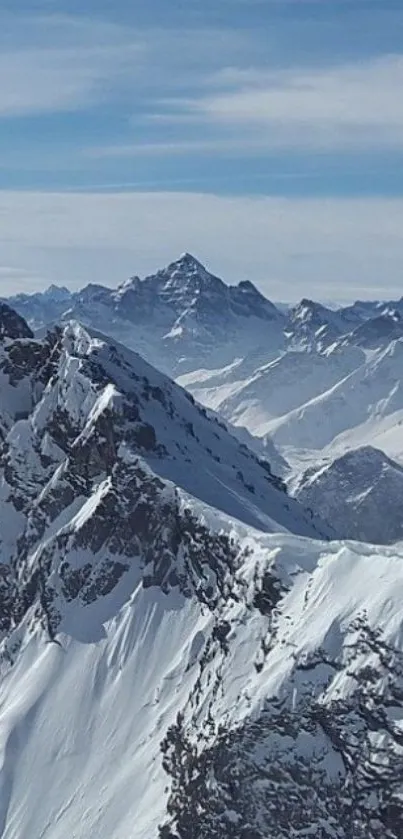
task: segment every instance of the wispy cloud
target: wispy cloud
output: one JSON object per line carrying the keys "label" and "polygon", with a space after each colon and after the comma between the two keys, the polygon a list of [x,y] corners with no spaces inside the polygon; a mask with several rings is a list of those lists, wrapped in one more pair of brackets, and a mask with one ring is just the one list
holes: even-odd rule
{"label": "wispy cloud", "polygon": [[142,142],[118,145],[93,147],[84,151],[85,156],[91,158],[117,158],[170,156],[217,155],[231,156],[230,155],[248,154],[252,151],[266,151],[266,147],[258,139],[251,138],[247,143],[244,138],[235,139],[231,138],[222,138],[206,139],[178,140],[166,142]]}
{"label": "wispy cloud", "polygon": [[[133,134],[141,124],[143,131],[137,141],[97,146],[85,152],[94,157],[132,157],[149,155],[172,156],[197,154],[230,155],[266,154],[275,151],[308,151],[340,152],[364,150],[403,150],[403,55],[387,55],[369,60],[309,69],[304,67],[270,70],[265,67],[226,66],[215,71],[199,70],[197,94],[161,98],[151,97],[148,109],[133,121]],[[155,139],[157,130],[162,139]]]}
{"label": "wispy cloud", "polygon": [[[245,140],[250,139],[250,134],[259,132],[259,144],[271,148],[292,148],[341,149],[377,147],[403,148],[403,105],[401,94],[403,83],[403,55],[393,55],[329,68],[294,68],[273,72],[268,70],[227,68],[210,81],[222,89],[200,97],[182,101],[182,113],[188,119],[221,129],[241,129]],[[180,102],[176,99],[172,117],[175,121]]]}
{"label": "wispy cloud", "polygon": [[0,89],[0,118],[42,113],[75,110],[106,98],[140,66],[145,47],[122,27],[67,17],[54,16],[16,19],[15,16],[3,15],[0,19],[0,75],[2,82]]}

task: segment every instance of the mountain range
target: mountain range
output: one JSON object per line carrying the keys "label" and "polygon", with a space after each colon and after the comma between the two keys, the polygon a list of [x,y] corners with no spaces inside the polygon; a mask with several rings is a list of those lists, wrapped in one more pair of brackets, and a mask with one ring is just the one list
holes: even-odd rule
{"label": "mountain range", "polygon": [[360,303],[337,310],[306,300],[284,312],[247,281],[232,287],[208,272],[194,257],[186,254],[151,278],[129,280],[116,290],[94,285],[76,293],[54,287],[43,293],[19,296],[0,303],[0,838],[14,839],[272,839],[313,836],[322,839],[399,839],[403,834],[403,552],[400,495],[403,467],[401,379],[403,339],[399,332],[402,302]]}
{"label": "mountain range", "polygon": [[53,285],[44,292],[17,295],[5,301],[23,316],[34,331],[71,319],[100,330],[143,354],[150,361],[173,377],[193,370],[202,363],[209,369],[221,368],[249,355],[266,361],[287,349],[308,349],[322,351],[337,341],[365,347],[367,342],[383,343],[403,336],[403,300],[385,303],[359,303],[335,311],[307,299],[286,311],[272,303],[248,280],[230,286],[211,273],[192,254],[184,253],[180,258],[155,274],[141,280],[136,276],[122,283],[116,290],[92,283],[76,293]]}
{"label": "mountain range", "polygon": [[400,420],[400,350],[403,340],[403,300],[380,302],[360,302],[334,310],[308,299],[289,309],[278,308],[247,280],[236,285],[228,285],[211,273],[192,255],[185,253],[169,266],[142,280],[135,276],[114,290],[94,284],[76,292],[52,286],[44,292],[10,298],[8,302],[27,322],[30,328],[40,336],[57,323],[75,320],[123,343],[183,385],[206,407],[219,412],[227,422],[248,432],[263,442],[270,436],[281,449],[283,456],[297,466],[308,457],[317,461],[329,446],[338,454],[363,442],[385,450],[387,455],[398,460],[403,454],[399,434],[393,433]]}

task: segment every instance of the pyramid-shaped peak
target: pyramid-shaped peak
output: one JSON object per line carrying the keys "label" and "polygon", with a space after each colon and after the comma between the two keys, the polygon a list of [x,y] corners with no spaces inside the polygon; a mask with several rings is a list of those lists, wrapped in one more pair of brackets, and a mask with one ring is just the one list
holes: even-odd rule
{"label": "pyramid-shaped peak", "polygon": [[185,265],[190,268],[201,269],[206,270],[205,266],[198,260],[195,256],[188,252],[183,252],[180,256],[176,263],[177,264],[179,263]]}
{"label": "pyramid-shaped peak", "polygon": [[150,278],[153,282],[162,283],[162,291],[169,293],[174,287],[177,293],[196,293],[198,294],[213,291],[224,294],[227,287],[225,283],[219,278],[208,271],[204,265],[195,257],[191,254],[186,252],[180,256],[177,260],[171,263],[166,267],[157,272],[157,274]]}
{"label": "pyramid-shaped peak", "polygon": [[167,274],[173,276],[182,276],[186,278],[192,277],[203,278],[210,278],[215,277],[207,269],[203,263],[199,261],[196,257],[186,251],[185,253],[181,254],[178,259],[172,262],[165,268],[158,272],[160,274]]}

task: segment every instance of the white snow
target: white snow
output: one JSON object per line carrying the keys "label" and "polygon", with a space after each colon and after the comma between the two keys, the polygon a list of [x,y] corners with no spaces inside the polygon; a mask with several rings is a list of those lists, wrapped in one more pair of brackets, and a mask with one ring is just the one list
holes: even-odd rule
{"label": "white snow", "polygon": [[[197,662],[212,621],[211,613],[174,592],[166,596],[156,589],[144,590],[129,579],[123,604],[113,609],[114,593],[109,596],[110,618],[103,620],[98,605],[68,609],[57,644],[48,644],[38,631],[34,637],[27,632],[16,665],[3,677],[0,687],[0,729],[2,764],[0,779],[0,823],[3,839],[30,839],[35,836],[63,839],[67,836],[79,839],[156,839],[158,822],[164,817],[167,781],[161,765],[160,742],[179,709],[187,706],[187,697],[199,673]],[[235,726],[256,711],[269,696],[289,693],[290,703],[298,692],[297,674],[293,675],[296,656],[301,660],[319,647],[336,656],[349,637],[351,619],[366,612],[370,624],[379,628],[386,639],[402,645],[403,546],[382,550],[354,543],[321,544],[290,536],[263,536],[246,528],[235,528],[244,543],[254,550],[241,571],[247,585],[251,585],[256,566],[275,557],[277,567],[292,586],[283,601],[277,619],[277,641],[258,674],[254,665],[267,620],[241,603],[229,602],[223,617],[230,618],[233,627],[228,655],[220,661],[224,683],[214,702],[214,718]],[[325,701],[346,696],[354,687],[353,673],[336,672],[325,690]],[[234,531],[234,523],[220,522]],[[337,771],[333,761],[328,772]]]}

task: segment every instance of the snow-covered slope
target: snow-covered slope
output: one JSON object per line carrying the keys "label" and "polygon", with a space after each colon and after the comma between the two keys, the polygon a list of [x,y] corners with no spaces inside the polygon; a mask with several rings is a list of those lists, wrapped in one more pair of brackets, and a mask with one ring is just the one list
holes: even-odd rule
{"label": "snow-covered slope", "polygon": [[256,369],[253,374],[238,380],[243,365],[238,365],[231,370],[231,379],[224,370],[219,378],[215,370],[210,375],[193,373],[179,378],[179,382],[190,389],[196,398],[204,404],[219,411],[232,424],[246,426],[251,433],[261,438],[268,432],[271,420],[285,416],[343,379],[365,361],[364,353],[356,348],[340,347],[326,354],[297,352],[289,351],[279,356],[274,360]]}
{"label": "snow-covered slope", "polygon": [[337,449],[349,448],[349,435],[362,435],[366,429],[373,437],[383,419],[395,415],[403,409],[403,339],[392,342],[386,349],[374,353],[366,362],[336,384],[269,426],[275,442],[297,446],[320,449],[331,444]]}
{"label": "snow-covered slope", "polygon": [[403,539],[403,467],[386,457],[382,451],[367,446],[348,452],[335,460],[310,468],[300,479],[294,489],[294,494],[302,503],[318,512],[324,520],[331,521],[338,538],[350,538],[374,543],[387,544]]}
{"label": "snow-covered slope", "polygon": [[403,593],[403,549],[320,541],[317,524],[260,461],[192,401],[188,395],[136,355],[73,322],[40,340],[8,337],[5,324],[1,346],[0,685],[0,835],[5,839],[278,839],[309,835],[324,839],[399,839],[403,828],[403,639],[401,609]]}
{"label": "snow-covered slope", "polygon": [[263,441],[269,437],[286,459],[319,460],[321,452],[341,453],[365,444],[373,445],[384,450],[388,456],[400,460],[403,455],[403,439],[401,429],[403,418],[402,379],[403,359],[403,339],[397,339],[381,349],[366,352],[361,348],[342,342],[330,347],[325,353],[309,352],[286,352],[273,361],[257,369],[253,375],[237,379],[243,364],[237,364],[222,371],[199,371],[180,377],[179,381],[193,393],[196,399],[217,411],[231,424],[247,427],[248,431]]}
{"label": "snow-covered slope", "polygon": [[[183,839],[287,839],[294,834],[351,839],[399,839],[403,827],[402,784],[403,667],[402,644],[403,551],[333,543],[328,545],[285,535],[265,536],[242,530],[221,518],[208,523],[220,529],[219,543],[225,551],[225,539],[237,540],[222,577],[211,577],[213,597],[202,598],[190,586],[186,592],[173,582],[162,591],[157,579],[143,580],[140,557],[127,556],[128,569],[113,591],[96,592],[90,598],[82,581],[58,603],[62,616],[52,642],[38,620],[39,604],[34,604],[3,646],[0,708],[2,756],[0,819],[3,839],[29,839],[33,836],[84,839],[152,839],[172,837]],[[201,541],[199,549],[204,571],[209,571],[212,558]],[[198,552],[194,552],[192,569],[197,580]]]}

